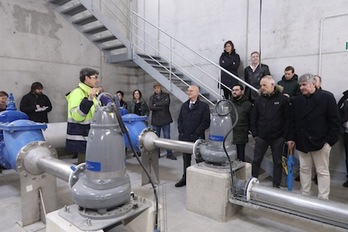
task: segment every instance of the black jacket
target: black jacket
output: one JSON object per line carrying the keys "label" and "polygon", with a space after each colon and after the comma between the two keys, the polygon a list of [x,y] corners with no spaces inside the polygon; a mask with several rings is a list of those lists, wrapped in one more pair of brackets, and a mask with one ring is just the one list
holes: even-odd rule
{"label": "black jacket", "polygon": [[[35,122],[48,123],[48,117],[47,113],[51,111],[52,109],[52,105],[48,97],[44,94],[36,94],[32,92],[30,92],[22,97],[20,104],[20,110],[28,115],[29,119]],[[45,111],[35,112],[36,109],[37,111],[37,104],[41,107],[48,107]]]}
{"label": "black jacket", "polygon": [[[240,64],[240,58],[238,54],[236,53],[235,52],[230,54],[224,51],[220,57],[219,62],[220,66],[238,77],[238,68]],[[231,88],[234,84],[238,83],[238,80],[234,78],[227,73],[223,71],[221,71],[221,82],[227,86]]]}
{"label": "black jacket", "polygon": [[295,98],[290,109],[289,134],[287,139],[290,140],[295,141],[297,149],[303,152],[308,152],[320,150],[326,142],[332,147],[338,140],[338,135],[340,131],[340,120],[339,111],[334,96],[329,92],[318,89],[312,94],[308,96],[300,95]]}
{"label": "black jacket", "polygon": [[339,109],[340,115],[341,124],[342,128],[341,129],[342,133],[348,133],[347,123],[348,121],[348,90],[347,90],[343,92],[343,96],[340,99],[337,104]]}
{"label": "black jacket", "polygon": [[299,75],[295,74],[294,75],[290,80],[286,80],[284,75],[282,78],[277,84],[283,87],[283,94],[288,94],[290,98],[291,102],[297,95],[301,94],[298,82],[298,76]]}
{"label": "black jacket", "polygon": [[[248,133],[250,126],[250,115],[252,107],[252,105],[250,101],[243,95],[242,98],[237,100],[233,99],[232,100],[238,114],[238,120],[234,128],[233,129],[233,143],[236,144],[244,144],[248,142]],[[235,118],[236,118],[234,114],[232,114],[232,119],[233,123],[235,122]]]}
{"label": "black jacket", "polygon": [[[244,71],[244,81],[251,85],[257,89],[261,88],[260,87],[260,81],[263,76],[270,75],[270,71],[268,66],[264,64],[259,64],[253,72],[252,68],[250,66],[246,67]],[[259,96],[258,93],[255,92],[250,89],[251,88],[246,87],[245,95],[247,96],[250,101],[254,102],[257,97]]]}
{"label": "black jacket", "polygon": [[289,100],[286,96],[281,93],[281,87],[277,86],[276,85],[275,90],[272,94],[268,95],[261,95],[256,100],[251,112],[251,119],[250,124],[253,137],[259,137],[265,140],[270,140],[286,136],[286,131],[288,120]]}
{"label": "black jacket", "polygon": [[150,97],[149,102],[149,109],[152,111],[151,124],[156,126],[160,126],[172,123],[173,122],[169,108],[170,102],[170,98],[169,94],[162,91],[159,95],[154,94]]}
{"label": "black jacket", "polygon": [[194,109],[189,109],[189,105],[190,101],[186,101],[181,107],[178,119],[178,124],[179,140],[184,141],[194,142],[198,139],[205,139],[205,130],[209,128],[210,124],[210,112],[208,104],[197,99],[193,108]]}

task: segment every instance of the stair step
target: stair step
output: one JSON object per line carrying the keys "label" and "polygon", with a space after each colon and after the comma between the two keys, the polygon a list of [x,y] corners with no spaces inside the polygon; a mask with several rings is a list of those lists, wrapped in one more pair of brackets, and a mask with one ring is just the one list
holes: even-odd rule
{"label": "stair step", "polygon": [[78,4],[73,6],[72,7],[65,10],[60,13],[67,15],[72,16],[73,16],[82,12],[86,11],[87,10],[82,4]]}
{"label": "stair step", "polygon": [[101,49],[107,51],[108,51],[121,49],[126,47],[124,46],[126,45],[121,44],[119,45],[108,46]]}
{"label": "stair step", "polygon": [[118,39],[113,35],[109,35],[107,36],[101,37],[93,40],[93,42],[97,43],[101,43],[110,41]]}
{"label": "stair step", "polygon": [[[151,64],[151,66],[157,69],[161,70],[166,71],[170,69],[170,67],[165,65],[160,65],[156,63],[157,64]],[[175,72],[175,68],[173,67],[171,68],[172,72]]]}
{"label": "stair step", "polygon": [[146,59],[150,59],[150,60],[154,59],[157,60],[161,60],[161,57],[157,56],[153,56],[149,57],[148,55],[144,54],[138,54],[139,56],[146,60]]}
{"label": "stair step", "polygon": [[87,16],[72,22],[74,24],[82,26],[93,22],[97,21],[97,17],[96,19],[94,15],[90,15],[88,16]]}
{"label": "stair step", "polygon": [[208,93],[201,93],[201,95],[208,99],[209,99],[209,95],[211,94]]}
{"label": "stair step", "polygon": [[191,80],[183,79],[182,80],[176,79],[174,79],[170,80],[175,84],[177,85],[182,84],[184,83],[182,82],[188,83],[186,84],[191,85],[192,81]]}
{"label": "stair step", "polygon": [[53,4],[61,6],[68,2],[72,1],[70,0],[50,0],[49,2]]}
{"label": "stair step", "polygon": [[145,61],[151,65],[155,65],[157,64],[158,66],[158,63],[162,64],[164,66],[168,67],[169,63],[165,61],[157,60],[153,60],[150,58],[143,58]]}
{"label": "stair step", "polygon": [[107,30],[109,30],[103,25],[100,26],[91,28],[84,31],[83,32],[83,33],[92,35],[95,34],[106,31]]}
{"label": "stair step", "polygon": [[[159,71],[163,76],[168,77],[169,77],[169,72],[165,70],[163,71]],[[183,77],[184,75],[180,73],[174,73],[176,72],[172,73],[172,76],[176,77],[173,75],[174,74],[179,77]]]}

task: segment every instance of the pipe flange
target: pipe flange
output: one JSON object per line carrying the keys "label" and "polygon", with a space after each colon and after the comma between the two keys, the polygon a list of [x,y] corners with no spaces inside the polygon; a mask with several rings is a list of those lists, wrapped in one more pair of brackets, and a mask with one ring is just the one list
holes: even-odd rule
{"label": "pipe flange", "polygon": [[196,159],[201,159],[200,150],[199,151],[199,146],[204,143],[204,140],[203,139],[199,139],[197,140],[196,140],[193,146],[193,150],[192,153]]}
{"label": "pipe flange", "polygon": [[250,201],[250,196],[251,190],[254,185],[255,184],[259,184],[259,180],[257,178],[251,177],[253,178],[250,178],[246,185],[245,196],[247,201]]}
{"label": "pipe flange", "polygon": [[[37,166],[38,165],[34,162],[33,164],[31,157],[32,158],[30,153],[35,149],[45,147],[48,151],[49,152],[42,155],[47,155],[52,157],[57,158],[57,152],[55,148],[48,144],[44,141],[35,141],[30,143],[29,143],[22,147],[19,151],[16,160],[16,167],[18,172],[20,173],[23,171],[25,171],[32,174],[33,175],[39,175],[43,173]],[[29,160],[25,160],[27,156],[30,154]],[[40,157],[35,157],[38,158]]]}
{"label": "pipe flange", "polygon": [[145,128],[139,135],[138,137],[139,147],[142,150],[151,151],[156,149],[156,148],[153,141],[158,138],[157,134],[156,134],[155,130],[154,130],[150,128]]}
{"label": "pipe flange", "polygon": [[71,166],[71,169],[76,169],[70,174],[68,182],[71,189],[75,184],[76,184],[79,179],[79,175],[83,173],[84,172],[86,168],[86,164],[85,163],[81,163],[76,166]]}

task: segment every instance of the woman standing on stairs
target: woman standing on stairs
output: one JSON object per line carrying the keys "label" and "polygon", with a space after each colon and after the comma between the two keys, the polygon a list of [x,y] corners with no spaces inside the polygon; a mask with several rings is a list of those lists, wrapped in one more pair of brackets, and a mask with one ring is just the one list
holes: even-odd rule
{"label": "woman standing on stairs", "polygon": [[[225,42],[224,47],[224,51],[220,57],[219,64],[222,67],[231,73],[238,77],[238,68],[240,64],[240,58],[238,54],[236,53],[233,42],[229,40],[229,41]],[[227,73],[223,71],[221,71],[221,83],[225,85],[230,88],[234,85],[238,83],[238,80],[234,78]],[[231,91],[225,87],[226,86],[221,85],[221,89],[223,89],[225,99],[230,99],[231,95]],[[219,82],[219,86],[220,88],[220,84]]]}

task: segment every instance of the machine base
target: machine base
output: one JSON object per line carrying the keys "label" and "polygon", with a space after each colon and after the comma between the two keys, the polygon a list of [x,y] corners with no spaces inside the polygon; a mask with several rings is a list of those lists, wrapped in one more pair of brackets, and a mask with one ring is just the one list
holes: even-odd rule
{"label": "machine base", "polygon": [[[113,228],[112,232],[113,231],[121,232],[122,231],[137,232],[135,231],[154,232],[155,210],[155,203],[142,198],[140,198],[138,204],[138,209],[133,209],[129,212],[122,215],[118,217],[110,218],[110,214],[106,216],[106,219],[99,219],[95,217],[92,219],[81,216],[80,212],[78,212],[78,205],[72,205],[64,208],[50,213],[46,216],[46,231],[49,232],[75,232],[90,231],[101,232],[107,229]],[[161,210],[159,215],[162,215]]]}
{"label": "machine base", "polygon": [[[188,210],[207,217],[221,222],[225,222],[231,219],[234,214],[238,212],[241,206],[234,205],[229,202],[231,183],[229,169],[214,169],[209,167],[205,168],[201,164],[197,164],[189,167],[187,170],[186,206]],[[236,177],[242,180],[247,180],[251,175],[251,164],[245,162],[243,167],[235,171]]]}

